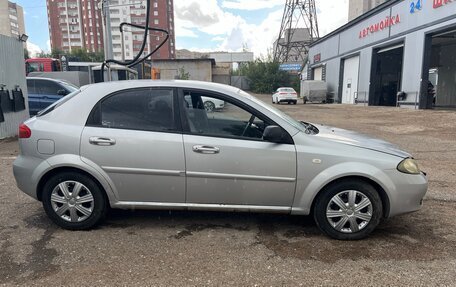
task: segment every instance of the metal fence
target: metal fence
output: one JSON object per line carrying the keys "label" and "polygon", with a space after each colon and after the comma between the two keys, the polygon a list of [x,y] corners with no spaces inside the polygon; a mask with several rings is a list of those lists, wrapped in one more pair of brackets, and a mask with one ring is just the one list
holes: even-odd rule
{"label": "metal fence", "polygon": [[401,105],[413,105],[415,110],[418,108],[419,91],[413,91],[409,92],[405,91],[403,92],[405,95],[405,99],[401,99],[400,97],[400,93],[397,94],[397,100],[396,105],[397,107],[401,107]]}
{"label": "metal fence", "polygon": [[233,86],[239,88],[243,90],[250,90],[249,80],[244,76],[231,76],[231,86]]}
{"label": "metal fence", "polygon": [[363,104],[363,106],[367,106],[368,104],[368,92],[363,91],[361,92],[356,92],[354,93],[355,99],[355,104]]}

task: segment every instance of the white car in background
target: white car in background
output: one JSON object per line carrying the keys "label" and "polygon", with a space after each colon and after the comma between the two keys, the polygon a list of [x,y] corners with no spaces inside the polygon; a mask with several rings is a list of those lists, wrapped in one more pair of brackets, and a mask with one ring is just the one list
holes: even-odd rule
{"label": "white car in background", "polygon": [[289,104],[291,103],[296,104],[297,102],[297,95],[296,91],[292,88],[288,87],[280,87],[282,88],[278,88],[276,92],[272,95],[272,103],[275,104],[279,104],[283,102],[287,102]]}
{"label": "white car in background", "polygon": [[207,112],[213,112],[217,110],[223,109],[225,105],[225,102],[222,100],[220,100],[212,98],[203,97],[200,99],[202,99],[204,106]]}

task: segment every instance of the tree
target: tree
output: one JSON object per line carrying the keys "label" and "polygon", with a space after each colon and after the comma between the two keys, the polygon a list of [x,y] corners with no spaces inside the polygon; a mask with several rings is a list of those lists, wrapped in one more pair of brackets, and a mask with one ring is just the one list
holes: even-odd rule
{"label": "tree", "polygon": [[189,72],[186,72],[183,66],[182,67],[178,69],[178,79],[185,80],[189,80],[190,76]]}
{"label": "tree", "polygon": [[56,59],[60,58],[60,54],[61,56],[64,52],[62,50],[55,48],[53,49],[52,49],[50,54],[49,56],[53,58],[57,58]]}
{"label": "tree", "polygon": [[30,58],[29,53],[29,52],[25,47],[24,50],[24,59],[29,59]]}
{"label": "tree", "polygon": [[250,87],[253,92],[258,93],[270,93],[274,91],[278,88],[284,86],[290,86],[292,83],[292,77],[286,72],[279,69],[280,64],[277,62],[271,61],[270,57],[256,59],[254,62],[248,63],[239,67],[239,74],[248,78],[250,82]]}

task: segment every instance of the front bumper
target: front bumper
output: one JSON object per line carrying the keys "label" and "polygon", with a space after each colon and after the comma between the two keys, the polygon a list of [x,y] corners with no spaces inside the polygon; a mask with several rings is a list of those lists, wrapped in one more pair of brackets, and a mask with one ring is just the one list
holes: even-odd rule
{"label": "front bumper", "polygon": [[395,190],[389,192],[390,209],[388,217],[411,212],[419,210],[421,208],[423,200],[428,188],[428,181],[424,173],[417,175],[404,174],[396,170],[387,171],[388,176],[393,180],[395,186]]}

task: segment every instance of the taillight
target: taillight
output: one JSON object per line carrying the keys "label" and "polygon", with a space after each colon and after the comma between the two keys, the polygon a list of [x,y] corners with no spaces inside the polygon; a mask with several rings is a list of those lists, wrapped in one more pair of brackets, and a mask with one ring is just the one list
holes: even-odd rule
{"label": "taillight", "polygon": [[19,138],[30,138],[31,136],[31,132],[30,128],[26,125],[25,124],[21,124],[19,127]]}

